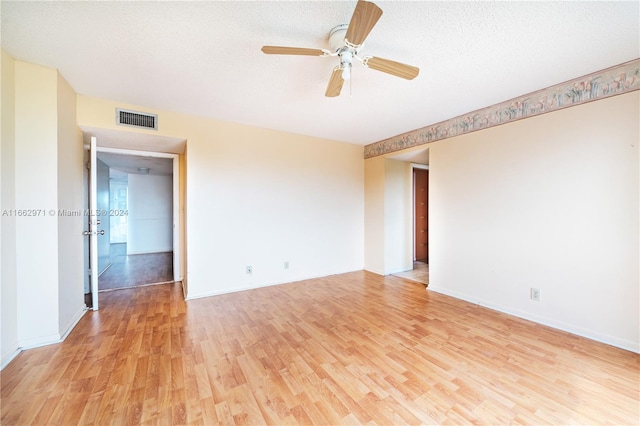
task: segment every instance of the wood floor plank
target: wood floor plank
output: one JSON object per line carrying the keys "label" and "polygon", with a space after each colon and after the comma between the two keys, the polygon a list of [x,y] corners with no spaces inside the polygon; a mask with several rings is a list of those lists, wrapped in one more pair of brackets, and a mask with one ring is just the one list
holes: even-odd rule
{"label": "wood floor plank", "polygon": [[0,424],[297,424],[476,424],[481,423],[504,424],[636,424],[640,423],[640,355],[424,290],[424,286],[398,277],[382,277],[365,272],[356,272],[184,302],[180,283],[101,293],[102,309],[85,315],[64,343],[21,352],[0,374]]}

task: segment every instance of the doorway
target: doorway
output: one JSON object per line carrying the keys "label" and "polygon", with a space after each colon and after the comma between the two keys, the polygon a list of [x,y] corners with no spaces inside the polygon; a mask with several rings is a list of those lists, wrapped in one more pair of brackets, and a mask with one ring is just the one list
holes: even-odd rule
{"label": "doorway", "polygon": [[[168,178],[171,183],[168,191],[171,195],[168,209],[170,213],[169,225],[167,226],[170,243],[168,251],[169,265],[172,270],[168,272],[169,282],[183,282],[183,271],[186,263],[183,258],[183,234],[184,220],[181,206],[184,202],[184,188],[181,183],[180,175],[181,171],[181,162],[179,154],[184,154],[186,146],[186,140],[176,138],[81,126],[84,136],[85,146],[88,150],[90,145],[96,146],[94,139],[98,141],[96,149],[87,151],[95,154],[85,156],[85,160],[89,157],[93,157],[88,163],[96,163],[95,156],[98,152],[102,155],[118,155],[129,158],[135,156],[145,158],[151,161],[167,161],[171,172]],[[87,306],[95,310],[98,309],[98,295],[99,279],[90,280],[91,271],[88,266],[98,259],[99,255],[97,247],[93,253],[93,244],[85,244],[85,262],[87,274],[85,280],[85,299]],[[103,230],[112,233],[110,224],[101,229],[99,224],[97,229],[99,238],[104,238]],[[126,210],[108,200],[110,216],[112,211]],[[87,183],[89,177],[98,167],[94,167],[90,173],[85,173],[85,188],[92,186]],[[110,260],[119,254],[117,250],[109,254]],[[186,286],[182,287],[186,298]],[[89,202],[85,199],[85,206],[89,206]],[[95,232],[85,232],[85,234],[95,234]],[[89,211],[93,211],[97,207],[92,207]],[[107,266],[105,274],[110,270]],[[99,270],[96,264],[95,271]],[[146,172],[138,170],[141,174]],[[91,191],[85,191],[86,195]],[[150,234],[157,236],[154,232]]]}
{"label": "doorway", "polygon": [[428,286],[429,282],[429,171],[428,166],[421,167],[413,166],[413,173],[414,225],[414,254],[412,275],[413,279],[422,282]]}
{"label": "doorway", "polygon": [[[395,187],[396,191],[401,190],[405,195],[402,202],[403,220],[402,245],[395,248],[399,250],[403,250],[405,254],[403,267],[408,269],[398,272],[394,272],[393,275],[409,279],[427,285],[429,284],[429,235],[428,222],[429,200],[429,181],[423,182],[419,179],[416,185],[416,174],[426,170],[428,177],[430,158],[428,145],[413,148],[387,157],[388,159],[404,162],[406,172],[401,189]],[[418,207],[422,210],[416,213]]]}
{"label": "doorway", "polygon": [[100,268],[100,274],[98,278],[98,290],[104,291],[173,282],[173,219],[172,215],[173,195],[173,169],[172,158],[155,157],[99,151],[97,155],[99,168],[102,163],[106,167],[109,178],[106,194],[102,195],[98,184],[98,199],[104,198],[108,200],[109,215],[103,218],[108,232],[98,238],[106,244],[99,244],[98,259],[106,257],[108,264],[106,268]]}
{"label": "doorway", "polygon": [[[396,240],[402,243],[391,249],[402,250],[403,254],[402,270],[392,273],[394,275],[427,285],[429,284],[429,235],[428,222],[429,200],[429,187],[428,176],[426,182],[422,182],[420,174],[416,184],[416,173],[423,171],[429,172],[429,146],[421,146],[387,157],[388,159],[403,162],[405,166],[393,166],[397,170],[402,170],[403,176],[395,181],[395,185],[392,189],[385,186],[385,190],[402,191],[402,196],[398,198],[401,205],[396,207],[402,211],[401,222],[395,222],[396,230],[400,225],[402,236]],[[403,182],[398,185],[399,180]]]}
{"label": "doorway", "polygon": [[394,273],[394,275],[424,284],[428,286],[429,282],[429,219],[428,215],[429,209],[429,166],[425,164],[420,164],[412,163],[411,168],[411,173],[412,177],[411,182],[412,186],[411,190],[413,202],[412,204],[413,232],[413,244],[412,269],[400,272]]}

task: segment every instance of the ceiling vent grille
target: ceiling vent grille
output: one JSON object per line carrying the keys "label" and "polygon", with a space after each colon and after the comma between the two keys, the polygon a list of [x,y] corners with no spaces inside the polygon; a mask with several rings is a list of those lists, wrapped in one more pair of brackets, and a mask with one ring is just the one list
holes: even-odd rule
{"label": "ceiling vent grille", "polygon": [[117,108],[116,111],[116,123],[119,125],[124,125],[142,128],[158,130],[157,123],[158,115],[145,113]]}

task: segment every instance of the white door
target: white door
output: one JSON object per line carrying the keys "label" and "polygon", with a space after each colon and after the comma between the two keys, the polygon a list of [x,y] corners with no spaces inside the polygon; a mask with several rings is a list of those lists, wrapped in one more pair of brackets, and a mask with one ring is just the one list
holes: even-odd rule
{"label": "white door", "polygon": [[89,266],[90,280],[92,299],[92,310],[98,310],[98,245],[98,221],[99,217],[97,211],[97,158],[96,137],[91,137],[89,152],[89,231],[87,232],[89,236]]}

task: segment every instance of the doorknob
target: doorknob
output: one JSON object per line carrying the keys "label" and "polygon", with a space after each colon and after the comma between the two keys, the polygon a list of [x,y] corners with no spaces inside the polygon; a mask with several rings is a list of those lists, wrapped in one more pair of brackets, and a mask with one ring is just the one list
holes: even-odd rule
{"label": "doorknob", "polygon": [[91,231],[83,231],[83,235],[85,236],[89,236],[91,233]]}
{"label": "doorknob", "polygon": [[105,231],[103,230],[101,230],[96,233],[99,235],[104,235],[105,233]]}

